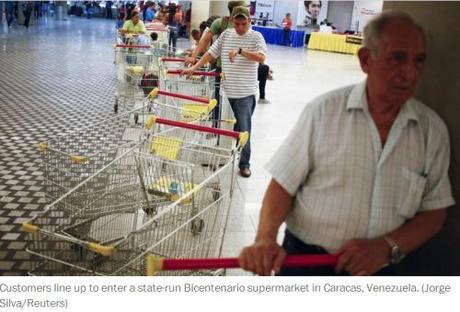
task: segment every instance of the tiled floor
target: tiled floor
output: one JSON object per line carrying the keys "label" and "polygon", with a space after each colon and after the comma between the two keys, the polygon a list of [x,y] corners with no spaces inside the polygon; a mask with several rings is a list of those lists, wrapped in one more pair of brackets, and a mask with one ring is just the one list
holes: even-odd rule
{"label": "tiled floor", "polygon": [[[73,18],[68,21],[41,20],[39,24],[28,29],[20,28],[7,29],[3,24],[0,29],[0,275],[24,275],[30,267],[30,256],[24,251],[26,243],[19,227],[22,222],[44,208],[41,161],[35,144],[42,140],[77,129],[101,119],[112,116],[113,96],[115,88],[115,76],[112,45],[114,38],[114,23],[103,20]],[[258,105],[254,116],[252,141],[253,145],[252,167],[254,175],[249,179],[238,178],[226,236],[222,251],[225,256],[236,256],[242,247],[252,242],[257,224],[260,205],[269,177],[263,166],[286,136],[305,104],[314,97],[328,90],[356,82],[363,78],[355,57],[349,56],[273,46],[269,46],[268,64],[273,68],[275,79],[267,83],[267,97],[272,103]],[[238,270],[232,270],[227,274],[244,274]]]}

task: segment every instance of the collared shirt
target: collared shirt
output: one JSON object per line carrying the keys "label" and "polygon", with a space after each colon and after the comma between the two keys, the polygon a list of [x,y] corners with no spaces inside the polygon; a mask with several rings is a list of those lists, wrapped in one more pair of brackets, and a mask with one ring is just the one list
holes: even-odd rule
{"label": "collared shirt", "polygon": [[288,229],[297,237],[307,243],[321,246],[330,252],[334,252],[350,239],[361,238],[375,238],[397,229],[418,212],[444,208],[454,204],[448,174],[450,150],[448,134],[445,124],[434,111],[415,99],[408,100],[401,109],[392,127],[386,142],[383,148],[377,128],[368,110],[365,82],[353,86],[342,88],[322,96],[307,105],[294,128],[266,167],[275,180],[295,199],[286,221]]}
{"label": "collared shirt", "polygon": [[264,39],[260,33],[249,29],[244,35],[240,35],[233,29],[226,29],[219,37],[209,50],[208,52],[215,58],[221,57],[222,61],[222,71],[225,77],[223,81],[223,87],[228,98],[237,99],[257,94],[258,86],[257,80],[258,66],[259,63],[248,59],[242,55],[237,55],[232,63],[229,58],[229,53],[240,48],[267,55],[267,48]]}
{"label": "collared shirt", "polygon": [[139,20],[137,24],[133,25],[135,24],[131,21],[133,20],[126,20],[122,28],[124,30],[131,33],[144,33],[147,31],[143,22]]}

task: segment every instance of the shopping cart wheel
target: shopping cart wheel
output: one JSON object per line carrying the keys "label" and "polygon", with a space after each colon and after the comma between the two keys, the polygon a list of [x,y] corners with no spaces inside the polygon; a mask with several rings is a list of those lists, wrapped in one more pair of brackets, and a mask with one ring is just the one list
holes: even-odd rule
{"label": "shopping cart wheel", "polygon": [[193,235],[195,235],[200,234],[204,227],[204,220],[200,219],[194,219],[191,225],[191,231]]}
{"label": "shopping cart wheel", "polygon": [[134,115],[134,122],[137,126],[139,119],[139,115],[140,114],[136,113]]}

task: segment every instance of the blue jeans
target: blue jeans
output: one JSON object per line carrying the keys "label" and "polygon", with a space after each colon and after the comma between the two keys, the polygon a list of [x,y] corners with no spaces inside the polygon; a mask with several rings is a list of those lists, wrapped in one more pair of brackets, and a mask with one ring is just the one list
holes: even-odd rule
{"label": "blue jeans", "polygon": [[177,45],[178,33],[178,29],[174,27],[171,27],[170,30],[169,42],[168,42],[170,49],[172,45],[172,47],[175,51]]}
{"label": "blue jeans", "polygon": [[[282,246],[286,251],[288,255],[307,254],[327,254],[328,252],[323,248],[319,246],[306,244],[291,233],[290,231],[286,230],[285,233],[285,237]],[[289,268],[282,268],[279,274],[276,275],[283,276],[325,276],[348,275],[345,273],[337,274],[333,266],[325,266],[323,267],[320,266],[316,267],[309,267],[305,268],[301,267]],[[379,276],[384,276],[399,275],[393,266],[388,266],[373,274]]]}
{"label": "blue jeans", "polygon": [[[243,131],[248,131],[251,137],[251,120],[253,113],[255,109],[256,103],[255,95],[251,95],[246,97],[238,99],[233,99],[229,98],[229,102],[236,119],[236,123],[234,127],[234,131],[245,132]],[[239,168],[241,169],[250,167],[250,157],[251,153],[250,142],[250,138],[242,151],[239,164]]]}

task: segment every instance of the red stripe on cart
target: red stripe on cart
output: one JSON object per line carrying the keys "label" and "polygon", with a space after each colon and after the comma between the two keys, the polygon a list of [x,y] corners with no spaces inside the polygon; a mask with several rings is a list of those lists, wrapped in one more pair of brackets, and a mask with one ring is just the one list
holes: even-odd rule
{"label": "red stripe on cart", "polygon": [[[235,138],[239,138],[240,134],[239,132],[209,127],[193,124],[176,121],[161,118],[157,117],[155,121],[156,123],[184,128],[213,134],[222,135]],[[177,260],[173,259],[171,260],[175,261]],[[181,260],[184,261],[186,260]]]}
{"label": "red stripe on cart", "polygon": [[[191,270],[235,268],[239,268],[240,266],[237,258],[198,258],[194,259],[163,259],[163,270]],[[307,267],[330,266],[336,265],[338,259],[337,255],[322,254],[320,255],[294,255],[286,257],[283,264],[284,267]]]}

